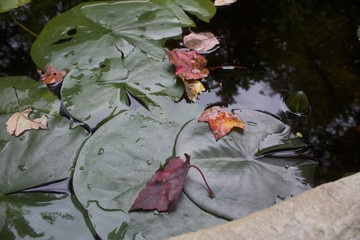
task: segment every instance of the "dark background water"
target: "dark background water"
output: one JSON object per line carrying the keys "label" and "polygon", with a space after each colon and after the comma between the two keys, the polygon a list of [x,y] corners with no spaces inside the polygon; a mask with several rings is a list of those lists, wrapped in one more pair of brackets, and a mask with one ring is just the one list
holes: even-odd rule
{"label": "dark background water", "polygon": [[[201,95],[198,102],[205,105],[210,102],[225,101],[232,107],[262,110],[274,114],[292,126],[293,132],[301,132],[305,141],[312,144],[315,156],[320,162],[316,175],[316,185],[340,178],[347,174],[360,171],[360,42],[357,35],[357,29],[360,24],[360,4],[359,0],[343,1],[318,1],[314,0],[300,1],[247,1],[243,0],[228,7],[219,7],[217,13],[210,23],[195,21],[199,27],[191,29],[196,32],[209,30],[219,37],[222,47],[212,54],[206,55],[208,66],[231,65],[247,66],[247,70],[213,70],[207,81],[212,91]],[[25,75],[37,79],[36,68],[29,55],[31,44],[37,37],[20,27],[16,21],[24,25],[36,35],[52,17],[66,11],[83,0],[33,0],[32,2],[9,13],[2,14],[0,20],[0,76],[10,76]],[[299,90],[305,91],[311,105],[311,112],[301,117],[285,115],[281,98],[290,92]],[[220,82],[223,86],[222,91],[219,87]],[[190,30],[185,29],[185,34]]]}

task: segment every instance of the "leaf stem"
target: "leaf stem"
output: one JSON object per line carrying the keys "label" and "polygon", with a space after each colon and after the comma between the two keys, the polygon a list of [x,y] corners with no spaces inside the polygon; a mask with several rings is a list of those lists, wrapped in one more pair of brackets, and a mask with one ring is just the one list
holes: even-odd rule
{"label": "leaf stem", "polygon": [[217,66],[213,67],[208,67],[209,70],[217,69],[232,70],[236,68],[245,69],[247,69],[247,67],[241,66]]}
{"label": "leaf stem", "polygon": [[19,22],[10,14],[10,16],[14,22],[26,31],[37,38],[39,36],[33,32],[25,26]]}
{"label": "leaf stem", "polygon": [[19,107],[19,112],[21,112],[22,111],[20,101],[18,96],[17,91],[15,87],[13,87],[15,94]]}
{"label": "leaf stem", "polygon": [[208,189],[209,197],[211,198],[215,198],[216,195],[215,194],[210,187],[207,182],[204,175],[200,169],[196,166],[194,165],[189,165],[189,168],[192,167],[198,170],[200,173]]}

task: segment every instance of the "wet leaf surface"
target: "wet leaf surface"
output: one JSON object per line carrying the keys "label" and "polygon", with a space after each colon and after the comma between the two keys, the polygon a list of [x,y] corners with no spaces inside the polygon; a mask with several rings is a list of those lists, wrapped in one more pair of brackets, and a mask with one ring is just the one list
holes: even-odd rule
{"label": "wet leaf surface", "polygon": [[[128,100],[128,95],[132,95],[140,102],[138,106],[144,106],[149,109],[162,107],[154,100],[154,96],[160,92],[166,92],[167,88],[174,87],[174,77],[169,71],[169,64],[163,61],[166,55],[163,49],[164,40],[181,34],[181,24],[173,14],[161,6],[150,2],[128,1],[120,1],[116,2],[109,2],[81,4],[62,14],[52,19],[46,26],[32,46],[31,53],[32,57],[39,68],[49,65],[55,66],[59,69],[67,69],[68,73],[64,79],[61,92],[65,106],[70,114],[94,128],[100,123],[129,108],[131,104]],[[178,98],[181,96],[181,92],[169,91],[176,94],[168,97]],[[59,43],[59,39],[68,39],[71,30],[71,39]],[[95,95],[102,97],[96,98],[89,98]]]}
{"label": "wet leaf surface", "polygon": [[[38,83],[27,77],[6,77],[0,79],[0,124],[2,127],[0,133],[0,193],[8,193],[69,177],[71,173],[70,171],[76,156],[76,152],[87,136],[86,131],[80,127],[71,127],[70,122],[59,115],[59,100],[43,85]],[[28,131],[24,133],[18,138],[8,135],[5,124],[13,113],[19,110],[19,106],[14,91],[13,87],[16,87],[20,102],[23,108],[32,106],[41,114],[48,116],[48,123],[49,129],[45,131]]]}
{"label": "wet leaf surface", "polygon": [[[75,192],[83,206],[87,209],[92,216],[92,223],[97,232],[102,232],[101,236],[106,236],[116,228],[115,233],[122,226],[128,225],[125,232],[127,237],[138,234],[150,239],[159,239],[223,222],[224,220],[219,219],[203,211],[196,206],[185,196],[181,195],[178,204],[177,210],[171,213],[147,212],[128,212],[141,189],[145,187],[147,181],[153,174],[172,154],[172,149],[177,133],[182,128],[182,123],[196,116],[201,108],[195,104],[187,105],[183,110],[177,109],[180,118],[171,120],[166,117],[159,119],[149,113],[136,111],[122,113],[107,123],[87,141],[80,153],[75,170],[73,183]],[[115,225],[112,219],[115,214],[108,211],[118,211],[118,221]],[[95,206],[92,202],[96,202]]]}
{"label": "wet leaf surface", "polygon": [[289,128],[279,120],[265,113],[247,110],[235,111],[241,116],[246,126],[244,132],[232,131],[225,137],[216,142],[208,126],[196,120],[191,121],[181,130],[176,141],[175,156],[187,153],[192,156],[192,163],[202,169],[212,189],[216,194],[216,198],[210,200],[207,196],[206,190],[203,186],[203,180],[197,173],[189,172],[184,189],[192,201],[205,210],[222,217],[229,219],[236,219],[272,205],[280,199],[295,195],[310,188],[313,178],[313,174],[316,163],[309,158],[283,157],[274,158],[266,156],[263,150],[261,156],[257,155],[258,151],[268,148],[272,150],[278,149],[283,151],[287,149],[291,150],[299,145],[293,145],[288,141],[290,137]]}

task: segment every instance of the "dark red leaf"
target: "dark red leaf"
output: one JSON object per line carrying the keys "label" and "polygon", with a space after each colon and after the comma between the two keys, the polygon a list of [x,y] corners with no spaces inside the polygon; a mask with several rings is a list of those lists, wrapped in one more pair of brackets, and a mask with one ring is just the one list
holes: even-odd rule
{"label": "dark red leaf", "polygon": [[183,186],[187,175],[189,170],[190,162],[190,157],[188,156],[186,161],[182,161],[181,159],[177,157],[170,160],[168,162],[163,169],[159,169],[152,177],[147,183],[145,188],[139,193],[135,201],[131,207],[129,211],[140,210],[157,210],[160,212],[168,211],[171,212],[176,210],[178,200],[182,191]]}

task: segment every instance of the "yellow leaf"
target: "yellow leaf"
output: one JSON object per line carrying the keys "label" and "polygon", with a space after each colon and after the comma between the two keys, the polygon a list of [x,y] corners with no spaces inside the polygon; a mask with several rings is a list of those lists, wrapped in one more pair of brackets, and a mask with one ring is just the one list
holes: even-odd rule
{"label": "yellow leaf", "polygon": [[194,102],[199,94],[204,91],[206,90],[201,81],[197,80],[184,80],[183,78],[184,87],[185,85],[185,90],[189,100]]}
{"label": "yellow leaf", "polygon": [[44,114],[39,118],[33,119],[29,119],[29,115],[32,111],[31,107],[20,112],[16,112],[10,117],[6,123],[8,135],[14,135],[18,137],[25,131],[32,129],[48,129],[47,124],[47,118]]}

